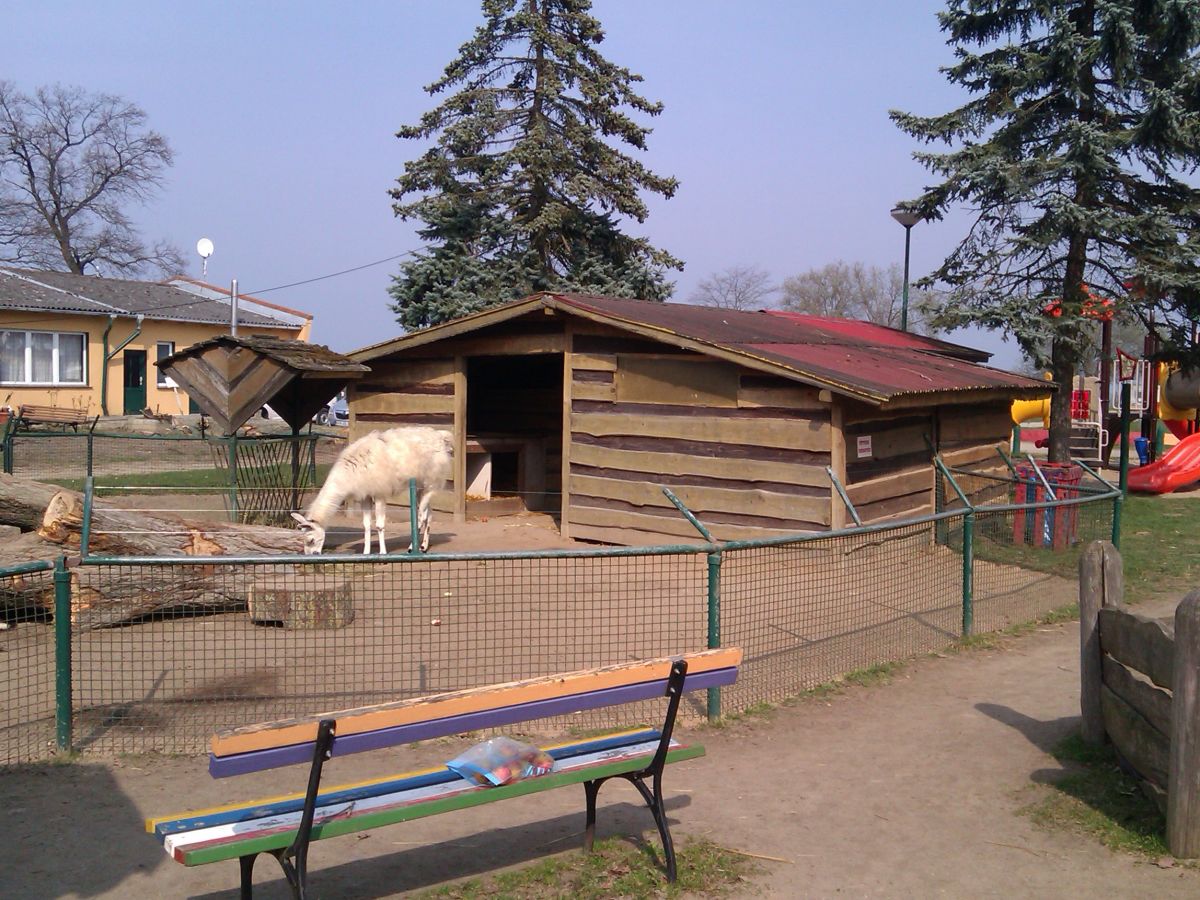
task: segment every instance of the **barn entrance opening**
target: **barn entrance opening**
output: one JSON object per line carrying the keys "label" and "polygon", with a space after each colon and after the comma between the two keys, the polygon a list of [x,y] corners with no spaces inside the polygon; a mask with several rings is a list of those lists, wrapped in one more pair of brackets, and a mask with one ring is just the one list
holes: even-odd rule
{"label": "barn entrance opening", "polygon": [[467,368],[467,498],[469,506],[487,501],[495,512],[527,510],[560,514],[563,416],[563,354],[549,353],[519,356],[482,356],[469,358]]}

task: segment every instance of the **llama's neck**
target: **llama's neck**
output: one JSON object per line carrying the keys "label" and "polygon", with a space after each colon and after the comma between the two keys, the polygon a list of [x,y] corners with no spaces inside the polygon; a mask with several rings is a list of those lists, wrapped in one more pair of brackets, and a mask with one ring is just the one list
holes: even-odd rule
{"label": "llama's neck", "polygon": [[307,518],[323,525],[341,507],[347,492],[340,486],[340,479],[328,478],[321,490],[310,504],[307,513]]}

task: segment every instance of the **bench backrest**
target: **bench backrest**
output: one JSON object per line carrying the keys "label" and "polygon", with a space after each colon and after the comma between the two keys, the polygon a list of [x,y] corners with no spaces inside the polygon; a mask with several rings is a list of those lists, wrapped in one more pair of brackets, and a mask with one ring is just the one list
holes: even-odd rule
{"label": "bench backrest", "polygon": [[688,663],[684,691],[731,685],[736,679],[742,656],[741,648],[723,648],[676,657],[642,661],[424,697],[232,729],[217,734],[211,740],[210,775],[224,777],[311,761],[320,720],[337,720],[332,755],[345,755],[465,732],[663,696],[675,660],[682,659]]}
{"label": "bench backrest", "polygon": [[89,418],[87,411],[82,409],[22,404],[19,410],[18,417],[32,421],[39,421],[51,423],[86,423]]}

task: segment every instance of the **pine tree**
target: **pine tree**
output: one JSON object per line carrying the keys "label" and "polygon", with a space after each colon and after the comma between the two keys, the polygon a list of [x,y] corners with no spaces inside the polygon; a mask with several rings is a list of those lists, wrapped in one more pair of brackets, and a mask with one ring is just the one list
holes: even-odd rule
{"label": "pine tree", "polygon": [[424,223],[418,234],[429,247],[402,266],[390,289],[399,321],[408,329],[423,327],[542,290],[572,290],[664,301],[672,291],[664,270],[683,268],[680,262],[644,239],[623,234],[618,219],[646,220],[642,191],[672,197],[678,181],[657,175],[609,143],[619,142],[644,151],[650,129],[637,124],[630,113],[658,116],[663,105],[645,99],[632,89],[643,78],[605,59],[595,48],[604,38],[599,22],[589,14],[591,0],[484,0],[485,21],[427,92],[434,96],[458,89],[416,124],[400,129],[398,138],[435,141],[423,155],[408,163],[391,194],[396,215]]}
{"label": "pine tree", "polygon": [[1200,5],[1191,0],[951,0],[939,20],[957,59],[943,73],[974,96],[964,105],[940,116],[925,117],[894,111],[891,118],[905,131],[925,142],[944,142],[952,148],[945,153],[921,152],[915,156],[942,180],[910,204],[924,217],[939,218],[951,207],[965,205],[975,218],[969,234],[926,282],[942,281],[953,289],[935,325],[975,323],[1010,331],[1027,354],[1050,367],[1059,389],[1052,402],[1050,460],[1064,463],[1069,457],[1071,384],[1094,324],[1084,313],[1089,295],[1110,298],[1148,323],[1153,311],[1177,327],[1200,309],[1195,302],[1200,285],[1200,193],[1183,180],[1200,163]]}

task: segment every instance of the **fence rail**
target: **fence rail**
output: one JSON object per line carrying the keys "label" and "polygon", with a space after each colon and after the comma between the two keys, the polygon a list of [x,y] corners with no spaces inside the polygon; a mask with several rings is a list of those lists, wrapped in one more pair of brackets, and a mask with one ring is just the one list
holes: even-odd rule
{"label": "fence rail", "polygon": [[[695,721],[782,700],[854,671],[946,647],[974,629],[995,630],[1074,602],[1079,548],[1094,538],[1111,538],[1119,494],[1112,490],[1039,503],[1012,504],[1018,482],[1011,478],[990,503],[957,505],[918,519],[764,540],[658,547],[385,556],[120,558],[88,556],[75,564],[0,571],[0,589],[31,592],[30,613],[0,637],[6,688],[0,761],[35,759],[62,748],[90,752],[201,752],[210,733],[218,728],[722,645],[744,647],[746,661],[737,684],[693,701],[680,712]],[[538,723],[543,731],[636,724],[645,712],[635,707]],[[119,627],[83,628],[102,604],[144,602],[148,612]],[[1066,543],[1041,540],[1047,516],[1069,531]]]}

